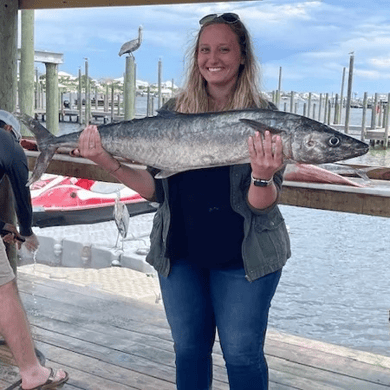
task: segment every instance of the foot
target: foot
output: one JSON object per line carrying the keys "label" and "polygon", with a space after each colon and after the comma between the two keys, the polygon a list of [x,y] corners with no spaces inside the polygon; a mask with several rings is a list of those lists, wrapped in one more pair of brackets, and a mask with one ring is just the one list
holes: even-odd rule
{"label": "foot", "polygon": [[63,384],[68,380],[68,375],[65,371],[61,370],[54,370],[50,368],[42,367],[42,371],[40,374],[33,377],[28,380],[23,380],[20,390],[45,390],[54,389]]}

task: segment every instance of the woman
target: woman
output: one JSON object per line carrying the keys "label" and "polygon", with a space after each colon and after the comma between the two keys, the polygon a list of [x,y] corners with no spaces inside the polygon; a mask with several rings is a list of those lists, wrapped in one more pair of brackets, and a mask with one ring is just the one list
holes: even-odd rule
{"label": "woman", "polygon": [[[268,389],[268,370],[263,350],[269,307],[281,275],[281,270],[290,255],[290,244],[284,221],[277,206],[277,202],[282,183],[283,160],[281,139],[266,132],[264,138],[258,134],[248,140],[250,164],[196,170],[177,174],[167,179],[155,180],[150,170],[144,171],[124,167],[103,150],[96,127],[89,125],[80,138],[79,149],[82,155],[91,159],[103,167],[124,183],[148,199],[158,201],[160,206],[155,216],[151,236],[151,248],[146,260],[158,270],[165,309],[175,343],[177,388],[187,390],[211,389],[212,361],[211,354],[217,327],[226,365],[231,389]],[[208,15],[200,20],[201,27],[193,50],[186,88],[177,98],[168,102],[165,108],[190,113],[259,107],[273,109],[272,105],[262,98],[256,86],[257,76],[256,65],[248,32],[236,14],[227,13],[222,15]]]}

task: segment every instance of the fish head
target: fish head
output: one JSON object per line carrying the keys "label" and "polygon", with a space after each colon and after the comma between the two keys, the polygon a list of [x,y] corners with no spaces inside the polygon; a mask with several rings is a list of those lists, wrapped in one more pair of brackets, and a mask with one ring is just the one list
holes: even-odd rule
{"label": "fish head", "polygon": [[297,162],[303,163],[314,164],[330,163],[357,157],[363,155],[369,151],[369,145],[359,140],[338,131],[324,124],[318,122],[305,120],[302,125],[296,128],[291,138],[291,143],[290,147],[291,159]]}

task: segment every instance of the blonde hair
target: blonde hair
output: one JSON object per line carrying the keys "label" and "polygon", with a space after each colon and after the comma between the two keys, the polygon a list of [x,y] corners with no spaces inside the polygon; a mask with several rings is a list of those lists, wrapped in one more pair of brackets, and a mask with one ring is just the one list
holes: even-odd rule
{"label": "blonde hair", "polygon": [[225,23],[222,18],[217,18],[202,25],[197,35],[195,42],[187,54],[188,71],[187,78],[183,91],[179,94],[176,100],[176,111],[187,113],[197,113],[210,111],[209,98],[206,88],[206,81],[201,74],[197,63],[199,40],[204,28],[213,24],[219,24],[223,23],[228,25],[236,35],[240,46],[244,64],[240,65],[236,86],[228,102],[223,109],[224,111],[233,109],[258,108],[267,108],[268,104],[260,92],[259,83],[259,68],[255,56],[253,52],[251,39],[246,28],[240,20],[234,23]]}

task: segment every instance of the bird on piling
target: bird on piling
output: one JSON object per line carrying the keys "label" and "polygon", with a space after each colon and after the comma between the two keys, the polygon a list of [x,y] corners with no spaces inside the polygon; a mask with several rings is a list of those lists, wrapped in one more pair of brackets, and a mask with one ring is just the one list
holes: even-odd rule
{"label": "bird on piling", "polygon": [[139,26],[138,33],[138,38],[134,39],[123,44],[119,52],[119,56],[123,56],[122,55],[127,53],[133,56],[132,52],[133,52],[139,48],[142,42],[142,33],[143,27],[141,26]]}
{"label": "bird on piling", "polygon": [[121,237],[122,235],[122,252],[123,250],[123,239],[127,236],[130,216],[128,210],[126,206],[122,201],[121,203],[119,196],[115,199],[114,214],[114,218],[118,231],[117,242],[116,240],[115,248],[117,248],[120,235]]}

